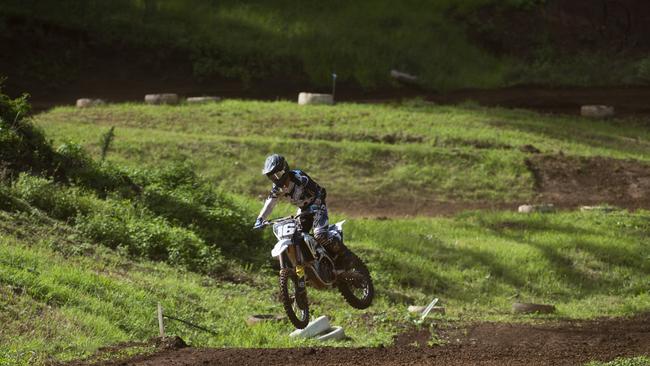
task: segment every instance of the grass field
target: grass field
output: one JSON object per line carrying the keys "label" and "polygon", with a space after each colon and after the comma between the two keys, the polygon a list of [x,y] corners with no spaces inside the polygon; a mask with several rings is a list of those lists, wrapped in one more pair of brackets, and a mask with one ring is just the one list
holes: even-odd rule
{"label": "grass field", "polygon": [[[389,221],[353,220],[347,228],[349,245],[367,260],[376,282],[379,298],[368,311],[356,311],[342,305],[337,293],[310,291],[314,315],[328,314],[336,324],[344,325],[351,339],[336,346],[355,346],[389,344],[404,324],[413,322],[405,310],[408,304],[423,304],[438,296],[448,313],[437,321],[463,320],[533,321],[539,317],[519,317],[511,314],[510,307],[515,300],[555,303],[559,311],[550,318],[589,318],[601,316],[624,316],[650,310],[649,278],[650,274],[650,257],[643,243],[650,234],[649,213],[621,214],[573,213],[543,216],[470,213],[451,219],[426,219]],[[248,272],[235,283],[213,279],[165,265],[146,261],[134,262],[112,251],[95,246],[76,248],[81,240],[70,242],[71,230],[64,225],[46,226],[30,215],[1,213],[2,217],[0,258],[3,328],[0,334],[6,359],[52,356],[61,359],[80,357],[104,345],[131,340],[143,340],[156,335],[155,304],[160,300],[169,314],[203,325],[217,332],[215,336],[172,322],[168,324],[168,333],[179,335],[194,346],[280,347],[304,344],[285,336],[291,330],[288,322],[248,328],[244,322],[247,316],[259,313],[282,313],[276,296],[274,271],[267,267]]]}
{"label": "grass field", "polygon": [[132,166],[156,166],[172,161],[191,161],[201,174],[227,190],[254,196],[265,195],[269,185],[259,173],[264,157],[273,152],[284,154],[293,166],[302,168],[327,188],[332,202],[366,205],[382,200],[412,204],[435,201],[464,201],[517,202],[534,196],[534,180],[524,161],[529,155],[519,149],[525,145],[533,145],[544,153],[584,156],[599,156],[650,161],[650,132],[644,119],[597,121],[574,117],[546,116],[531,112],[478,107],[471,104],[459,106],[437,106],[416,100],[394,105],[341,104],[334,107],[318,106],[304,108],[288,102],[229,101],[205,106],[154,107],[130,104],[114,105],[86,110],[63,107],[36,116],[35,120],[57,143],[70,140],[81,144],[98,157],[100,135],[115,125],[116,137],[109,160]]}
{"label": "grass field", "polygon": [[[258,171],[265,155],[273,151],[282,152],[326,185],[333,196],[348,201],[366,202],[381,194],[391,199],[491,200],[508,201],[533,196],[533,181],[519,146],[531,144],[546,153],[648,160],[649,134],[644,120],[591,121],[472,106],[442,107],[415,101],[398,105],[339,105],[335,107],[302,108],[286,102],[273,103],[229,101],[207,106],[151,107],[126,104],[83,110],[62,107],[33,117],[56,146],[65,141],[80,142],[98,159],[100,136],[113,125],[117,136],[108,155],[109,165],[84,162],[94,177],[119,177],[117,166],[128,166],[123,172],[142,185],[141,194],[98,189],[95,181],[68,169],[76,178],[54,181],[25,174],[0,181],[0,339],[0,364],[27,364],[84,357],[102,346],[120,342],[145,340],[156,335],[155,305],[160,300],[168,314],[214,329],[215,336],[169,321],[168,333],[180,336],[193,346],[285,347],[311,344],[286,337],[291,328],[287,321],[248,328],[244,320],[251,314],[283,312],[276,296],[277,275],[266,258],[275,240],[267,232],[262,238],[248,233],[248,221],[252,224],[268,184]],[[361,312],[344,305],[336,292],[309,291],[314,316],[326,314],[352,338],[334,346],[369,346],[392,343],[393,336],[416,323],[405,307],[440,298],[448,313],[434,316],[435,323],[478,321],[536,322],[551,319],[583,319],[604,316],[625,316],[650,311],[650,224],[650,211],[618,211],[609,213],[572,211],[526,215],[509,212],[468,211],[449,217],[423,217],[407,219],[364,219],[352,216],[344,228],[346,243],[369,264],[378,298],[370,309]],[[510,309],[515,301],[552,303],[558,308],[554,315],[517,316]],[[68,143],[56,149],[56,156],[79,159],[85,156]],[[206,181],[175,165],[179,161],[191,162]],[[293,210],[282,204],[274,214],[287,214]],[[0,130],[3,143],[16,136]],[[352,188],[347,173],[360,185]],[[347,217],[336,211],[332,221]]]}

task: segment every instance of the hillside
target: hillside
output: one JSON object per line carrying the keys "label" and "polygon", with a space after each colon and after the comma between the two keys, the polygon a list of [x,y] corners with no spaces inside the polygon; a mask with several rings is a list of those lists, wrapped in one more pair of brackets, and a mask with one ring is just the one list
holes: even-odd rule
{"label": "hillside", "polygon": [[453,213],[466,208],[514,208],[523,202],[540,201],[564,207],[606,203],[632,208],[650,208],[648,192],[650,137],[647,121],[642,117],[598,121],[568,116],[552,116],[523,111],[479,107],[471,103],[450,107],[415,100],[402,103],[375,105],[346,104],[304,108],[288,102],[254,102],[227,100],[222,103],[202,106],[156,107],[132,104],[119,104],[85,110],[63,107],[38,115],[34,121],[58,142],[72,140],[81,144],[97,156],[99,135],[114,126],[117,135],[108,161],[134,166],[159,166],[171,161],[190,162],[214,184],[230,191],[256,197],[265,197],[268,183],[258,172],[266,155],[276,151],[285,155],[293,166],[305,169],[328,189],[330,203],[336,208],[361,216],[382,216]]}
{"label": "hillside", "polygon": [[[230,101],[209,106],[149,107],[126,104],[83,110],[62,108],[27,119],[27,100],[1,97],[0,162],[1,169],[0,196],[0,364],[30,364],[84,358],[104,346],[122,343],[125,355],[157,351],[147,340],[157,334],[155,304],[160,301],[168,314],[206,327],[212,334],[169,320],[167,333],[180,336],[193,347],[292,347],[317,345],[285,337],[292,327],[285,321],[248,328],[244,319],[255,313],[282,313],[276,298],[276,274],[267,257],[274,239],[267,233],[261,236],[249,230],[260,204],[253,198],[268,189],[258,165],[269,150],[284,151],[333,189],[332,196],[351,200],[355,194],[370,201],[369,189],[376,185],[390,201],[407,194],[430,194],[447,199],[499,201],[511,197],[527,198],[536,193],[532,173],[527,172],[521,144],[533,144],[547,154],[561,149],[566,156],[595,157],[637,165],[647,160],[647,131],[642,121],[624,120],[597,122],[539,116],[533,113],[474,107],[437,107],[417,102],[402,106],[356,105],[302,109],[285,102],[269,103]],[[309,290],[315,316],[325,314],[345,327],[350,339],[334,345],[348,347],[390,345],[395,336],[416,325],[405,307],[439,298],[448,311],[421,327],[434,333],[425,342],[444,342],[438,327],[455,329],[476,321],[538,322],[542,320],[632,316],[649,311],[647,239],[650,235],[650,214],[644,209],[635,211],[595,212],[566,211],[552,214],[523,215],[505,211],[469,211],[446,217],[399,219],[362,219],[351,215],[345,227],[347,244],[368,262],[379,295],[371,308],[361,312],[342,305],[339,293]],[[555,315],[521,317],[510,312],[513,300],[555,303]],[[113,124],[115,135],[102,162],[99,142]],[[361,186],[350,189],[343,173],[350,173]],[[435,170],[440,183],[424,181]],[[591,128],[589,133],[576,133],[582,124]],[[614,347],[605,355],[622,354]],[[284,205],[275,214],[291,211]],[[522,183],[513,178],[521,170]],[[399,183],[412,184],[398,191]],[[331,153],[336,159],[321,159]]]}
{"label": "hillside", "polygon": [[398,87],[387,75],[392,68],[419,76],[419,88],[427,90],[450,90],[462,88],[488,88],[531,84],[557,86],[647,85],[650,73],[647,51],[650,47],[647,2],[641,0],[601,1],[471,0],[460,3],[447,0],[422,0],[396,3],[384,0],[303,4],[280,0],[268,1],[231,1],[125,0],[106,2],[59,1],[55,2],[5,0],[0,10],[0,70],[9,80],[11,92],[59,90],[82,83],[118,86],[122,83],[146,83],[150,86],[192,81],[195,88],[209,89],[216,83],[234,85],[241,91],[262,81],[273,88],[302,87],[330,89],[332,72],[337,73],[340,87],[367,90]]}

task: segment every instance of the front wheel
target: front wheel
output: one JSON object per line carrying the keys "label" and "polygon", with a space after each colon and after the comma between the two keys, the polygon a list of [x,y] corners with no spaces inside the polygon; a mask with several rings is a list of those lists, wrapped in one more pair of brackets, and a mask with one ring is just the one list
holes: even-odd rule
{"label": "front wheel", "polygon": [[369,271],[361,259],[353,253],[350,253],[350,265],[347,271],[341,274],[337,281],[339,291],[348,303],[348,304],[357,309],[366,309],[371,305],[374,297],[374,288]]}
{"label": "front wheel", "polygon": [[309,311],[306,290],[304,287],[302,293],[299,293],[298,278],[294,269],[286,268],[280,271],[280,276],[279,280],[280,286],[280,293],[283,306],[288,317],[291,322],[296,328],[301,329],[305,328],[309,322]]}

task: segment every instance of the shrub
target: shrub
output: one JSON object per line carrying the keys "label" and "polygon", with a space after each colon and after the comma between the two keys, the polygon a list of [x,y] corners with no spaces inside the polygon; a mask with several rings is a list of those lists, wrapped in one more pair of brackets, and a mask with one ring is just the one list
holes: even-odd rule
{"label": "shrub", "polygon": [[31,171],[36,172],[51,171],[53,167],[53,159],[54,153],[50,145],[46,140],[42,131],[24,119],[30,108],[27,102],[27,94],[13,100],[3,94],[0,84],[0,163],[15,173],[22,171]]}
{"label": "shrub", "polygon": [[[107,162],[98,163],[91,158],[80,145],[70,142],[65,143],[54,150],[41,132],[22,118],[29,107],[24,96],[13,101],[0,93],[0,168],[7,166],[16,173],[12,187],[3,186],[0,197],[15,195],[57,219],[69,222],[90,238],[103,245],[126,252],[133,257],[164,261],[196,271],[214,273],[223,267],[222,247],[232,254],[246,254],[240,247],[259,244],[261,236],[250,231],[247,217],[251,216],[224,195],[204,183],[189,165],[177,164],[154,171],[126,171]],[[0,208],[11,209],[10,204],[1,204]],[[131,176],[140,184],[135,184]]]}
{"label": "shrub", "polygon": [[261,237],[259,233],[255,233],[250,230],[249,217],[254,216],[235,203],[225,195],[200,180],[189,165],[175,164],[168,167],[150,173],[142,195],[139,202],[153,212],[167,219],[176,225],[190,229],[211,246],[217,246],[232,254],[244,254],[241,248],[253,248],[261,245]]}
{"label": "shrub", "polygon": [[140,188],[131,179],[126,171],[107,162],[98,163],[94,161],[80,145],[71,142],[67,142],[58,147],[56,151],[55,162],[56,167],[55,171],[55,175],[59,180],[91,189],[104,198],[109,192],[117,192],[120,196],[127,197],[132,197],[140,192]]}
{"label": "shrub", "polygon": [[76,216],[90,213],[97,200],[82,189],[78,187],[64,187],[55,183],[50,179],[34,176],[22,172],[16,181],[13,188],[16,195],[26,201],[33,206],[38,208],[46,212],[53,217],[62,220],[73,220]]}
{"label": "shrub", "polygon": [[108,200],[100,210],[93,212],[89,215],[77,217],[77,228],[87,236],[111,248],[122,250],[132,257],[163,261],[176,265],[182,266],[190,270],[206,273],[216,273],[224,268],[224,261],[217,248],[208,248],[204,241],[191,231],[186,229],[172,226],[163,218],[154,216],[143,210],[134,209],[128,201],[120,201]]}

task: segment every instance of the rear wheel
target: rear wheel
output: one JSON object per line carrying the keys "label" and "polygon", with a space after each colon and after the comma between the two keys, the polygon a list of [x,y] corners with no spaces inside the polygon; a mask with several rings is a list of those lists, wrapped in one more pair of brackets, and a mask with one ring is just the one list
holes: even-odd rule
{"label": "rear wheel", "polygon": [[294,269],[285,268],[280,271],[280,295],[283,306],[288,317],[291,322],[296,328],[301,329],[305,328],[309,322],[309,312],[306,289],[303,289],[302,294],[298,292],[299,288],[298,285],[299,281]]}
{"label": "rear wheel", "polygon": [[369,271],[363,261],[353,253],[350,252],[350,264],[347,271],[343,273],[338,277],[337,284],[339,291],[348,303],[348,304],[357,309],[366,309],[371,305],[374,297],[374,288]]}

